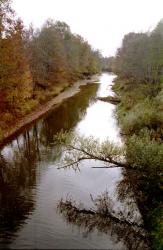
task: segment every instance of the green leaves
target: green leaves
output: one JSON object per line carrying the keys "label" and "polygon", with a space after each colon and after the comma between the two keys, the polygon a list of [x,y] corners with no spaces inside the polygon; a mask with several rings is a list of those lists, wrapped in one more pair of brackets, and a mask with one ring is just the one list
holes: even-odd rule
{"label": "green leaves", "polygon": [[64,132],[62,131],[54,137],[54,140],[58,143],[63,146],[64,150],[63,162],[61,163],[61,167],[59,168],[64,168],[71,167],[78,168],[81,161],[88,160],[94,160],[103,161],[105,164],[107,168],[118,167],[129,167],[124,161],[124,154],[125,156],[124,148],[116,145],[110,142],[106,139],[105,141],[101,142],[97,139],[93,137],[92,136],[88,137],[81,136],[75,133],[69,132]]}
{"label": "green leaves", "polygon": [[118,49],[117,54],[114,61],[114,66],[113,68],[121,77],[131,79],[135,83],[144,83],[142,82],[149,83],[157,84],[162,80],[163,58],[163,24],[161,20],[156,28],[152,32],[140,33],[134,33],[132,32],[124,36],[122,47]]}

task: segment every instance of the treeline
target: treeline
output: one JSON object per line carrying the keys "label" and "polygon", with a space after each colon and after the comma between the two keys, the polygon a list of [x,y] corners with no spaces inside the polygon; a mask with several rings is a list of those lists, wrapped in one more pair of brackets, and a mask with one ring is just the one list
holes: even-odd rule
{"label": "treeline", "polygon": [[113,88],[120,102],[117,106],[117,115],[122,134],[125,138],[126,152],[126,160],[133,169],[133,171],[125,171],[125,176],[127,175],[130,180],[140,210],[143,216],[145,226],[149,233],[149,237],[151,241],[151,249],[163,249],[163,244],[162,237],[163,231],[162,186],[163,180],[162,176],[163,150],[163,69],[163,21],[160,21],[156,27],[152,32],[142,33],[130,33],[124,36],[121,48],[119,48],[115,57],[110,60],[109,68],[118,75]]}
{"label": "treeline", "polygon": [[40,103],[60,92],[64,88],[74,81],[78,79],[87,77],[92,74],[98,73],[100,69],[101,54],[97,51],[92,49],[90,45],[80,36],[72,33],[69,26],[64,22],[48,20],[41,29],[34,30],[31,26],[28,30],[24,28],[23,23],[19,18],[18,20],[11,6],[11,0],[0,0],[0,111],[1,117],[0,128],[2,130],[16,118],[25,114]]}
{"label": "treeline", "polygon": [[115,58],[109,58],[108,68],[110,68],[119,75],[124,78],[131,78],[137,82],[152,83],[157,83],[161,81],[163,76],[163,20],[161,20],[156,27],[152,32],[140,33],[130,33],[124,36],[121,48],[118,49]]}
{"label": "treeline", "polygon": [[102,70],[108,72],[112,72],[113,70],[113,66],[115,59],[113,56],[111,57],[103,57],[101,60],[101,64]]}
{"label": "treeline", "polygon": [[81,36],[72,34],[70,28],[66,23],[58,21],[54,23],[52,20],[48,20],[41,29],[29,35],[29,40],[28,44],[31,51],[31,60],[30,62],[31,70],[35,85],[36,84],[43,84],[44,86],[48,86],[53,84],[57,84],[62,81],[70,81],[99,72],[100,68],[100,53],[97,51],[93,51],[91,47]]}

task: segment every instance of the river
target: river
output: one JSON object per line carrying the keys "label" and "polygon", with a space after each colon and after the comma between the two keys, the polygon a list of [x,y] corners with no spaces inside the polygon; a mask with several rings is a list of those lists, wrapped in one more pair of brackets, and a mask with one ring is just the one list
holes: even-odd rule
{"label": "river", "polygon": [[130,220],[142,224],[142,219],[131,191],[129,196],[126,192],[126,197],[121,198],[117,193],[118,182],[120,191],[124,188],[120,186],[123,182],[123,170],[118,168],[108,169],[95,169],[91,166],[98,167],[103,166],[103,162],[92,161],[80,163],[80,171],[58,169],[58,162],[63,153],[58,146],[54,142],[54,135],[62,130],[71,130],[82,135],[88,136],[91,135],[102,140],[107,138],[118,145],[123,145],[115,116],[115,106],[111,104],[97,100],[96,97],[101,96],[113,95],[111,88],[115,75],[106,73],[103,73],[96,82],[89,82],[86,86],[81,86],[80,91],[53,108],[42,118],[29,127],[1,149],[0,156],[0,248],[23,249],[134,249],[142,249],[142,245],[141,238],[126,226],[111,221],[107,230],[100,229],[95,224],[93,230],[80,226],[75,219],[70,222],[65,216],[58,211],[57,207],[60,200],[70,196],[78,203],[82,203],[82,207],[89,208],[93,205],[90,196],[96,197],[107,190],[109,196],[112,199],[114,211],[121,211],[125,214],[130,212]]}

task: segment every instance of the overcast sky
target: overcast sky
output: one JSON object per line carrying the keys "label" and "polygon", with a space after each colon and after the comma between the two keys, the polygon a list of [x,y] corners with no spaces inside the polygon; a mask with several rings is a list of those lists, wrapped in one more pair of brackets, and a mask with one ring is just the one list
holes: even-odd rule
{"label": "overcast sky", "polygon": [[95,49],[99,49],[104,56],[110,56],[115,54],[116,50],[121,44],[124,35],[129,32],[140,32],[150,30],[163,18],[163,0],[13,0],[13,7],[18,15],[23,19],[25,26],[33,22],[34,27],[39,27],[44,23],[47,18],[51,18],[55,20],[65,21],[70,26],[73,33],[76,33],[84,37]]}

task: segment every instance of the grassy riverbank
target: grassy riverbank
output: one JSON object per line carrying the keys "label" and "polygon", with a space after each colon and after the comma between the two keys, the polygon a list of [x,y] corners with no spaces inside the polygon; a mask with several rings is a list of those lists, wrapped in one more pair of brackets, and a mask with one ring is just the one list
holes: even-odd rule
{"label": "grassy riverbank", "polygon": [[150,84],[135,84],[130,80],[120,79],[116,79],[113,89],[121,101],[117,106],[117,116],[120,128],[126,143],[127,159],[128,163],[132,166],[134,171],[130,171],[131,181],[138,205],[144,219],[144,224],[150,235],[150,239],[152,243],[152,249],[163,249],[163,243],[162,237],[163,233],[163,220],[162,197],[162,178],[163,148],[162,140],[163,138],[163,84],[156,85]]}

